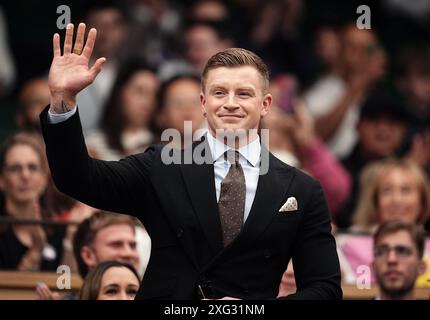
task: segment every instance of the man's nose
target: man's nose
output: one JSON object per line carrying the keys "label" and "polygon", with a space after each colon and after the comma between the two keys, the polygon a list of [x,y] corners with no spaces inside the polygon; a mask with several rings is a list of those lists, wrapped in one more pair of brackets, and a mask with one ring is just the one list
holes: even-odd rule
{"label": "man's nose", "polygon": [[238,106],[236,97],[234,93],[229,93],[228,96],[228,98],[224,106],[224,108],[231,110],[237,109],[240,106]]}
{"label": "man's nose", "polygon": [[390,250],[388,253],[387,260],[389,263],[393,263],[397,262],[397,255],[395,251],[396,250]]}
{"label": "man's nose", "polygon": [[138,258],[137,249],[129,245],[127,245],[123,247],[122,257],[127,259],[129,260],[133,259],[137,259]]}

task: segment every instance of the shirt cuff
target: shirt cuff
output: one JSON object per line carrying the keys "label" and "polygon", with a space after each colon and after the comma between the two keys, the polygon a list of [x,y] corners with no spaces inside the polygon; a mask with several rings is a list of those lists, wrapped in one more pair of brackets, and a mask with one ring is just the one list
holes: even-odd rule
{"label": "shirt cuff", "polygon": [[55,124],[63,122],[67,120],[75,114],[77,109],[77,104],[74,108],[69,111],[65,113],[58,114],[52,113],[48,110],[48,122],[52,124]]}

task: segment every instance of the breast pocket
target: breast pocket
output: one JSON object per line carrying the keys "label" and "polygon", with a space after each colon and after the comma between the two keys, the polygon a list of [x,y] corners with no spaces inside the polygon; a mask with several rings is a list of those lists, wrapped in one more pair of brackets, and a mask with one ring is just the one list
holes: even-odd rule
{"label": "breast pocket", "polygon": [[281,222],[290,223],[295,222],[300,220],[302,214],[300,210],[293,210],[295,211],[280,212],[276,212],[275,214],[274,221],[277,222]]}

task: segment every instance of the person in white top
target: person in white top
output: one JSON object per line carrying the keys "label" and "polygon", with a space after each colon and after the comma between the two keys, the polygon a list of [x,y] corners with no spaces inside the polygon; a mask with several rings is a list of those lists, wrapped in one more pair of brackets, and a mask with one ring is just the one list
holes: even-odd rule
{"label": "person in white top", "polygon": [[324,139],[333,153],[339,158],[343,158],[349,154],[357,141],[356,125],[358,120],[360,104],[374,85],[383,78],[385,73],[386,57],[384,51],[380,48],[375,33],[370,30],[359,30],[354,23],[345,26],[341,35],[342,48],[340,57],[341,61],[340,71],[336,74],[327,74],[305,93],[304,98],[309,109],[316,119],[316,128],[318,135]]}

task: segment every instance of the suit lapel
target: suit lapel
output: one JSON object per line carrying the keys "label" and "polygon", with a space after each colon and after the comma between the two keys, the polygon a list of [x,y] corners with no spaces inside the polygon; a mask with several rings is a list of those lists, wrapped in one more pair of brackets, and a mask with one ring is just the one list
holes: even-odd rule
{"label": "suit lapel", "polygon": [[[194,209],[204,233],[215,254],[223,249],[221,226],[216,199],[215,183],[213,162],[209,151],[210,150],[206,140],[203,137],[201,141],[193,145],[193,150],[202,148],[202,155],[210,160],[202,164],[196,164],[193,159],[193,164],[181,164],[182,175]],[[208,155],[204,152],[209,152]]]}
{"label": "suit lapel", "polygon": [[270,153],[269,160],[269,169],[267,173],[259,176],[255,197],[248,217],[243,227],[241,232],[237,238],[232,244],[240,246],[240,243],[252,243],[256,236],[263,232],[275,216],[279,209],[279,205],[285,197],[293,177],[294,177],[294,171],[289,167],[282,166],[279,161]]}

